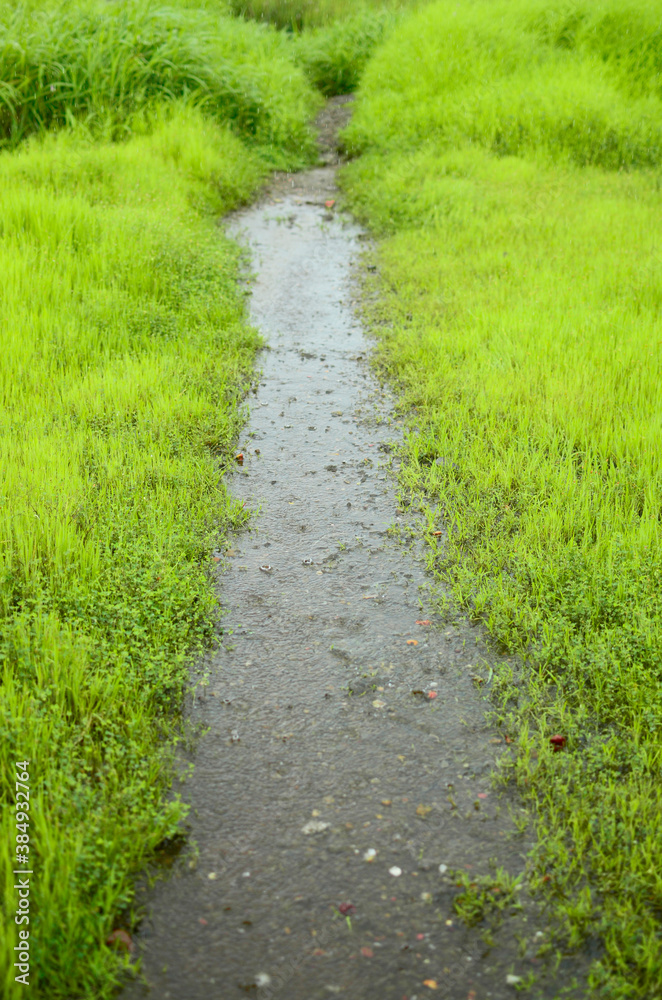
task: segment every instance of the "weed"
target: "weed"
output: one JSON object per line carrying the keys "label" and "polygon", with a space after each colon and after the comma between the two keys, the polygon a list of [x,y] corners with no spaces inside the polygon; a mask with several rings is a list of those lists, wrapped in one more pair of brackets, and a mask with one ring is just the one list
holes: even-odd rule
{"label": "weed", "polygon": [[492,876],[482,876],[477,879],[461,869],[450,873],[458,887],[462,888],[462,892],[455,896],[453,904],[456,913],[468,926],[472,927],[489,920],[490,929],[495,929],[500,925],[504,911],[518,911],[522,909],[518,896],[521,889],[522,876],[514,878],[501,868],[497,868]]}

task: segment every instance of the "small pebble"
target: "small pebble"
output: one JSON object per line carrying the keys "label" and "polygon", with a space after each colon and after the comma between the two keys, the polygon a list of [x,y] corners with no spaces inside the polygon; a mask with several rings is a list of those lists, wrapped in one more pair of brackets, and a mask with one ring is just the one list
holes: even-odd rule
{"label": "small pebble", "polygon": [[314,834],[322,832],[328,828],[330,824],[328,822],[324,822],[317,820],[311,820],[302,828],[302,832],[307,835]]}

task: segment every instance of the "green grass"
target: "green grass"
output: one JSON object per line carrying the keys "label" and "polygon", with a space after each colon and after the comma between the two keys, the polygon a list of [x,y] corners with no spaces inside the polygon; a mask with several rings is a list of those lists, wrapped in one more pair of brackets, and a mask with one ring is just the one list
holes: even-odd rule
{"label": "green grass", "polygon": [[308,79],[323,95],[330,96],[353,92],[358,85],[370,57],[391,30],[395,29],[400,19],[398,14],[386,8],[376,10],[362,9],[345,19],[323,27],[310,29],[294,39],[294,56],[296,63],[302,67]]}
{"label": "green grass", "polygon": [[118,138],[128,135],[137,114],[145,120],[161,102],[184,101],[203,110],[210,119],[230,124],[244,139],[270,156],[276,168],[306,165],[316,152],[308,120],[318,105],[302,73],[293,68],[287,39],[273,30],[215,14],[209,9],[162,7],[134,1],[117,5],[105,3],[57,3],[41,8],[4,6],[1,22],[5,41],[0,51],[0,145],[14,147],[29,134],[80,122]]}
{"label": "green grass", "polygon": [[[645,1000],[662,992],[662,844],[660,837],[662,730],[662,536],[660,531],[662,474],[662,322],[662,268],[657,236],[662,220],[660,173],[662,113],[657,40],[662,9],[658,2],[629,7],[608,3],[554,7],[539,2],[475,3],[437,3],[404,22],[367,66],[345,143],[358,157],[342,179],[350,206],[381,235],[369,315],[379,340],[378,361],[401,390],[403,407],[412,409],[402,492],[435,525],[443,516],[451,529],[444,547],[429,533],[429,565],[463,608],[488,628],[498,646],[520,656],[524,668],[496,676],[493,689],[496,718],[514,738],[518,753],[509,773],[532,808],[539,844],[529,861],[528,882],[549,907],[562,950],[598,940],[603,954],[592,965],[588,995]],[[568,738],[563,752],[554,752],[548,738],[557,732]]]}
{"label": "green grass", "polygon": [[132,900],[130,876],[184,815],[178,802],[165,803],[177,716],[191,657],[210,641],[220,613],[210,585],[209,557],[229,526],[243,524],[247,515],[227,494],[221,478],[242,418],[242,402],[258,337],[244,322],[243,300],[237,289],[238,251],[213,228],[212,217],[251,195],[266,169],[234,135],[189,110],[172,115],[149,134],[122,145],[99,144],[63,134],[0,159],[0,261],[2,284],[0,463],[0,601],[2,802],[0,867],[7,924],[0,956],[3,997],[20,996],[11,962],[16,935],[13,842],[14,760],[31,760],[32,993],[47,997],[107,996],[119,963],[104,941]]}
{"label": "green grass", "polygon": [[229,6],[233,13],[239,16],[269,23],[279,28],[294,31],[324,27],[349,21],[368,12],[394,11],[416,7],[426,0],[229,0]]}
{"label": "green grass", "polygon": [[3,324],[0,333],[0,756],[0,874],[4,930],[0,952],[1,993],[11,1000],[26,988],[15,982],[15,761],[30,760],[31,994],[51,1000],[110,996],[127,959],[105,944],[112,929],[133,927],[133,879],[161,841],[175,833],[186,809],[169,794],[183,696],[197,655],[212,642],[222,612],[214,595],[211,553],[249,514],[225,492],[223,478],[241,422],[259,335],[246,325],[238,249],[214,225],[220,215],[250,199],[273,167],[300,168],[317,156],[309,121],[322,101],[293,62],[287,40],[272,29],[221,16],[211,3],[164,8],[135,4],[57,4],[4,5],[5,42],[0,51],[0,259]]}
{"label": "green grass", "polygon": [[350,4],[345,0],[232,0],[231,7],[237,15],[272,25],[290,34],[293,61],[303,69],[308,79],[316,89],[326,96],[350,93],[356,89],[370,57],[391,31],[395,30],[406,13],[424,4],[427,0],[364,0]]}

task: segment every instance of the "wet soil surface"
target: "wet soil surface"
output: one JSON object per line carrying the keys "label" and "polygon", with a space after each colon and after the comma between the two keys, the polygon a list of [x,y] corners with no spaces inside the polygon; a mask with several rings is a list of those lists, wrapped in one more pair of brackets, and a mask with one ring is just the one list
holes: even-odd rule
{"label": "wet soil surface", "polygon": [[[362,248],[358,229],[325,203],[337,198],[331,166],[301,176],[281,177],[263,202],[232,220],[231,228],[251,250],[256,277],[252,284],[251,315],[270,345],[262,356],[263,373],[241,444],[244,460],[230,486],[255,511],[254,531],[236,535],[219,563],[219,596],[228,613],[220,646],[210,662],[209,685],[198,689],[192,718],[208,728],[196,747],[194,775],[182,786],[199,855],[185,854],[147,896],[147,914],[138,937],[146,985],[134,982],[123,998],[327,1000],[335,996],[363,1000],[513,997],[516,984],[506,978],[543,970],[537,954],[545,929],[527,905],[488,948],[481,929],[467,929],[452,908],[459,891],[453,869],[487,874],[491,863],[519,872],[527,845],[513,828],[506,802],[489,782],[497,755],[510,750],[485,722],[486,703],[473,682],[478,658],[489,656],[479,633],[465,625],[450,627],[437,617],[420,556],[388,530],[399,522],[393,446],[401,427],[367,362],[368,345],[352,307],[352,268]],[[550,997],[567,975],[558,970],[540,991]]]}

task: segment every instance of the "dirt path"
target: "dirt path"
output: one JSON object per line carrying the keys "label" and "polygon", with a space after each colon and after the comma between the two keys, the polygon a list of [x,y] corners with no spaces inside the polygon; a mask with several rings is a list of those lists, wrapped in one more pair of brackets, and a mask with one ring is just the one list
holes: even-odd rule
{"label": "dirt path", "polygon": [[468,627],[448,628],[439,622],[426,595],[426,576],[413,551],[387,535],[398,509],[389,445],[400,433],[365,359],[368,346],[352,308],[352,266],[361,248],[359,231],[324,205],[336,197],[332,166],[301,176],[281,178],[265,201],[231,223],[252,251],[257,277],[252,287],[252,316],[271,346],[262,356],[263,376],[242,441],[245,458],[231,489],[260,513],[253,532],[236,536],[219,577],[220,600],[229,609],[222,646],[212,659],[210,685],[196,703],[194,719],[210,728],[196,750],[194,775],[182,791],[192,805],[191,830],[200,850],[195,866],[182,857],[172,877],[152,890],[139,939],[149,991],[134,985],[124,996],[202,1000],[239,998],[313,1000],[336,996],[362,1000],[513,997],[507,975],[530,973],[537,926],[519,925],[532,939],[526,957],[520,957],[511,929],[492,951],[457,919],[451,906],[458,889],[442,866],[487,872],[489,859],[519,871],[524,848],[488,778],[497,754],[506,748],[484,722],[484,704],[471,681],[480,637]]}

